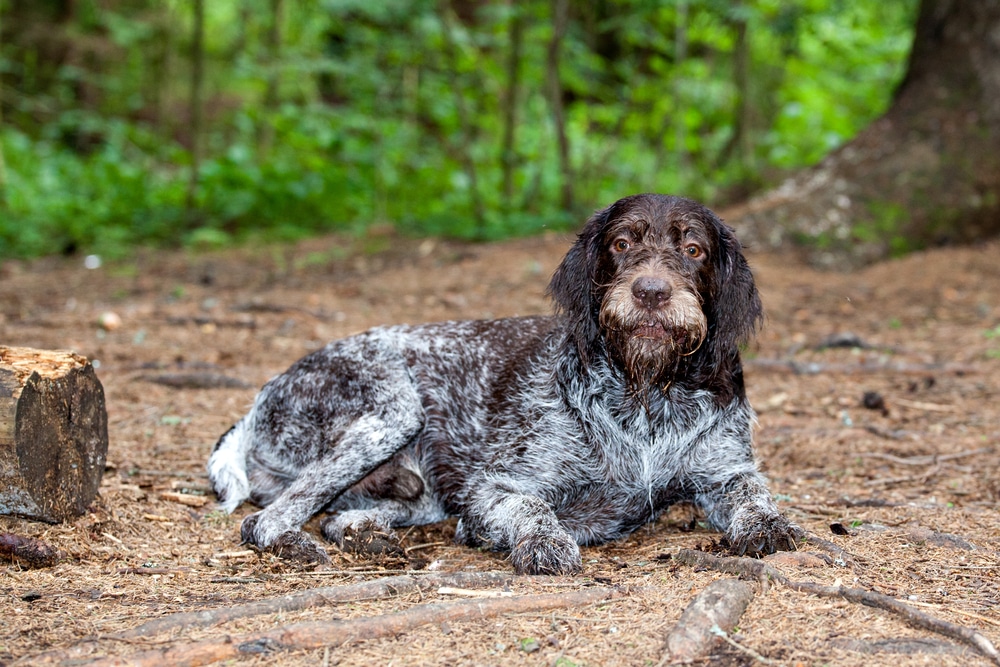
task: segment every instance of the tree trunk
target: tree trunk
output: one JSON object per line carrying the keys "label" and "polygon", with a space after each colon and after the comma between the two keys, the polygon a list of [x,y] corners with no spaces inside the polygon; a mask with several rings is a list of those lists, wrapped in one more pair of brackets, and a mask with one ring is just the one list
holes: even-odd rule
{"label": "tree trunk", "polygon": [[511,16],[509,20],[509,48],[506,66],[507,82],[506,93],[503,99],[503,133],[501,154],[503,207],[509,212],[514,193],[514,174],[517,163],[515,144],[518,96],[523,48],[524,14],[518,2],[511,2],[510,6]]}
{"label": "tree trunk", "polygon": [[[3,95],[2,78],[0,78],[0,210],[6,209],[7,195],[6,197],[7,181],[6,165],[4,157],[2,136],[3,130]],[[0,3],[0,53],[2,53],[2,48],[3,44],[2,37],[2,13],[3,7]]]}
{"label": "tree trunk", "polygon": [[799,248],[815,265],[846,268],[929,246],[972,241],[1000,233],[1000,0],[922,0],[907,72],[887,113],[852,140],[816,165],[743,206],[725,213],[745,241],[755,246]]}
{"label": "tree trunk", "polygon": [[204,61],[204,0],[193,0],[193,25],[192,36],[190,108],[191,154],[192,158],[191,171],[186,197],[186,210],[189,227],[195,227],[195,199],[199,178],[202,144],[203,96]]}
{"label": "tree trunk", "polygon": [[279,100],[280,70],[279,64],[281,53],[281,30],[282,0],[270,0],[270,7],[271,19],[266,38],[267,67],[266,86],[263,101],[263,107],[266,112],[263,123],[259,127],[258,140],[261,153],[265,157],[270,151],[274,142],[274,127],[269,116],[277,109]]}
{"label": "tree trunk", "polygon": [[735,154],[741,179],[753,171],[753,148],[751,140],[751,126],[750,67],[751,55],[750,51],[749,26],[745,7],[737,2],[731,10],[729,21],[733,31],[735,43],[733,50],[733,83],[736,94],[736,101],[733,117],[733,133],[716,158],[716,166],[720,167],[726,164]]}
{"label": "tree trunk", "polygon": [[72,353],[0,346],[0,513],[18,515],[50,522],[56,522],[84,513],[95,497],[104,469],[108,443],[107,418],[103,388],[88,360]]}
{"label": "tree trunk", "polygon": [[455,78],[452,87],[462,145],[457,148],[467,180],[471,206],[476,225],[476,236],[480,239],[485,238],[486,228],[485,207],[479,192],[478,173],[476,163],[471,151],[474,141],[474,132],[464,93],[454,33],[454,22],[449,2],[441,1],[439,7],[443,37],[443,49],[448,69],[454,74]]}
{"label": "tree trunk", "polygon": [[569,142],[565,125],[565,113],[563,101],[563,90],[560,76],[559,65],[562,42],[568,25],[568,0],[552,0],[553,24],[553,32],[547,48],[546,75],[548,94],[558,143],[560,171],[562,180],[560,205],[564,211],[572,211],[574,206],[574,197],[573,176],[570,158]]}
{"label": "tree trunk", "polygon": [[674,68],[676,72],[674,79],[674,96],[676,108],[674,121],[676,166],[677,173],[684,173],[687,167],[688,159],[686,148],[687,138],[687,130],[684,118],[685,114],[686,98],[685,91],[687,84],[683,75],[683,69],[687,56],[688,28],[688,5],[687,0],[680,0],[676,6],[677,17],[675,29],[675,57]]}

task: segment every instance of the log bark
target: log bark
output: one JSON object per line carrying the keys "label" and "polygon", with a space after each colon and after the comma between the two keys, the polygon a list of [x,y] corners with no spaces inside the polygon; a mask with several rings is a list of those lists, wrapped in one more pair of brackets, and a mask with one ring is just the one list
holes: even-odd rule
{"label": "log bark", "polygon": [[0,346],[0,513],[17,515],[54,523],[84,513],[95,497],[104,469],[108,444],[107,418],[103,388],[91,365],[85,358],[70,352]]}

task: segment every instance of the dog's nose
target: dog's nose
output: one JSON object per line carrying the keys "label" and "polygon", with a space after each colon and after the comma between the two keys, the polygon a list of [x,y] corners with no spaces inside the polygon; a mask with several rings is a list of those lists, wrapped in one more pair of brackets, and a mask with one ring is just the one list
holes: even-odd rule
{"label": "dog's nose", "polygon": [[649,309],[653,309],[657,308],[670,298],[671,291],[670,287],[664,279],[652,276],[641,276],[634,281],[632,285],[632,294],[640,304]]}

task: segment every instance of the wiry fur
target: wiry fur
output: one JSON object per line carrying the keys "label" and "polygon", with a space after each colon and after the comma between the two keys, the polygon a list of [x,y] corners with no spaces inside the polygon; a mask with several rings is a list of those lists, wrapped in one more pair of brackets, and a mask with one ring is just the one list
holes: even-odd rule
{"label": "wiry fur", "polygon": [[304,358],[265,385],[248,414],[220,439],[209,462],[209,474],[223,507],[230,512],[247,498],[264,508],[243,520],[243,540],[296,557],[322,558],[326,555],[300,528],[315,513],[330,512],[321,529],[327,538],[342,544],[346,533],[370,526],[390,533],[392,527],[433,522],[457,514],[459,541],[509,551],[514,568],[521,573],[569,573],[580,569],[579,546],[615,539],[654,519],[673,502],[695,501],[738,552],[758,554],[793,548],[797,530],[776,509],[754,459],[751,440],[754,414],[745,397],[739,351],[760,322],[761,308],[750,270],[730,229],[705,208],[690,200],[660,195],[634,195],[593,215],[554,275],[549,290],[558,310],[554,316],[378,328],[331,344]]}

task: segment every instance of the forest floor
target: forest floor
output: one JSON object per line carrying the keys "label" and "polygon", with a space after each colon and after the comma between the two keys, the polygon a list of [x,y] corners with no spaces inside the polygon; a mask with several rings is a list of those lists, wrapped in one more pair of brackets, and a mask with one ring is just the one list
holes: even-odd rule
{"label": "forest floor", "polygon": [[[128,262],[88,270],[80,257],[4,263],[0,269],[0,345],[74,350],[94,361],[106,392],[110,437],[107,470],[90,512],[60,526],[0,517],[0,531],[40,538],[64,553],[57,565],[33,570],[9,561],[0,564],[0,663],[32,665],[47,661],[78,664],[103,655],[123,656],[303,622],[373,616],[458,598],[431,590],[258,615],[202,627],[187,625],[138,639],[114,635],[170,613],[230,607],[309,589],[374,580],[412,569],[417,572],[511,571],[502,555],[453,545],[454,521],[402,532],[409,561],[372,563],[328,545],[332,563],[327,570],[305,569],[239,545],[239,523],[253,508],[245,504],[231,517],[215,510],[204,470],[213,443],[247,408],[260,384],[324,342],[380,324],[549,312],[543,288],[572,239],[560,234],[487,245],[401,240],[388,234],[354,242],[331,236],[289,246],[246,248],[210,254],[143,252]],[[747,391],[759,414],[757,450],[782,510],[798,524],[850,553],[847,562],[809,544],[819,558],[779,558],[771,563],[791,579],[875,590],[935,617],[975,629],[1000,645],[1000,243],[921,253],[847,274],[817,272],[787,256],[749,253],[767,311],[767,324],[747,355]],[[698,524],[691,508],[680,507],[625,540],[583,550],[583,572],[577,577],[514,579],[506,586],[518,595],[618,587],[616,598],[588,606],[434,623],[382,638],[345,641],[323,648],[245,654],[234,661],[242,665],[658,665],[664,658],[664,637],[694,595],[724,574],[679,563],[680,548],[714,549],[719,535]],[[988,665],[984,657],[943,637],[917,630],[885,611],[772,584],[758,592],[739,624],[734,641],[759,656],[723,643],[704,664],[859,665]]]}

